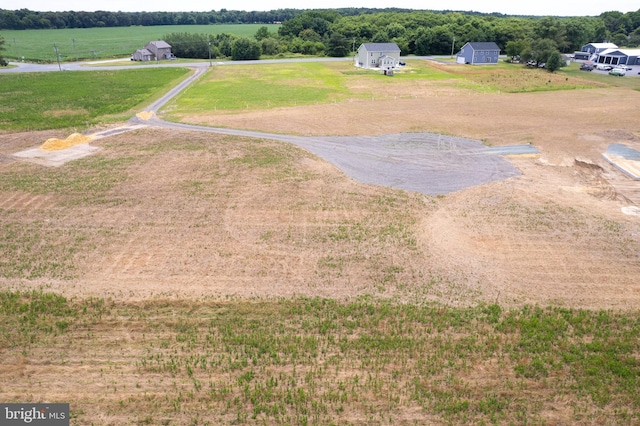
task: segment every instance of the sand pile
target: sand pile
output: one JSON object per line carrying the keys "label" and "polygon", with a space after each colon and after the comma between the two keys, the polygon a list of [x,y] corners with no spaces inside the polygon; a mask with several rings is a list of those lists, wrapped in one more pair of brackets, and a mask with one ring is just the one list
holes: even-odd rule
{"label": "sand pile", "polygon": [[136,116],[141,119],[146,121],[147,120],[151,119],[153,117],[154,113],[153,111],[142,111],[144,112],[137,113]]}
{"label": "sand pile", "polygon": [[90,142],[94,137],[82,135],[78,133],[74,133],[70,135],[70,136],[63,140],[55,138],[51,138],[46,140],[42,145],[40,149],[47,151],[52,151],[61,150],[73,146],[81,144]]}

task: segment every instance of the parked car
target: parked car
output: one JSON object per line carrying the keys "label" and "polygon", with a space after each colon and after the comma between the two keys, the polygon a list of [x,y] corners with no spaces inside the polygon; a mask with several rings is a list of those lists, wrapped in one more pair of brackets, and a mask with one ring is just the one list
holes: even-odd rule
{"label": "parked car", "polygon": [[598,70],[609,71],[613,69],[613,66],[605,64],[598,64],[596,67]]}
{"label": "parked car", "polygon": [[609,70],[609,75],[617,76],[621,76],[621,77],[626,75],[626,69],[624,68],[613,68],[610,72]]}
{"label": "parked car", "polygon": [[584,63],[580,66],[580,70],[587,71],[592,71],[594,67],[590,64],[586,64]]}

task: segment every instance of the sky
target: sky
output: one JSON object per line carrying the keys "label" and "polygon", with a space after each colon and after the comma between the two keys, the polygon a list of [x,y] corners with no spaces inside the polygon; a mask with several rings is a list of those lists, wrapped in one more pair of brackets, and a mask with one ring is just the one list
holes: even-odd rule
{"label": "sky", "polygon": [[611,1],[595,0],[583,2],[570,2],[554,0],[520,1],[490,0],[434,0],[430,1],[420,0],[301,0],[219,0],[210,2],[199,0],[58,0],[1,0],[0,9],[10,10],[27,9],[34,11],[94,11],[98,10],[113,11],[136,12],[166,11],[170,12],[191,11],[207,11],[225,9],[229,10],[262,11],[290,8],[295,9],[327,9],[349,7],[385,8],[394,7],[421,10],[449,10],[472,11],[487,13],[495,12],[512,15],[555,16],[596,16],[606,11],[630,12],[640,10],[639,0],[625,0]]}

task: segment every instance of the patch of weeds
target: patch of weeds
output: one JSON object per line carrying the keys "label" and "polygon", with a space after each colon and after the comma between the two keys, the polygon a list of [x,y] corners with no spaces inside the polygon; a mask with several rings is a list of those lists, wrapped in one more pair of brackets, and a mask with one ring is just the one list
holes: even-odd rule
{"label": "patch of weeds", "polygon": [[81,229],[69,228],[54,228],[42,222],[36,222],[28,224],[9,222],[0,225],[0,230],[3,236],[0,242],[0,276],[6,278],[17,278],[30,279],[45,278],[70,279],[74,277],[76,271],[75,258],[82,253],[88,242],[88,234]]}
{"label": "patch of weeds", "polygon": [[18,170],[3,173],[0,182],[0,189],[7,191],[20,191],[33,194],[48,194],[52,193],[71,196],[70,203],[91,204],[120,203],[119,199],[110,197],[108,192],[118,184],[127,180],[127,168],[134,162],[134,158],[129,157],[119,158],[109,158],[96,155],[75,161],[58,168],[37,168],[24,164],[17,166]]}
{"label": "patch of weeds", "polygon": [[79,304],[55,293],[46,293],[40,290],[34,290],[26,292],[0,291],[0,347],[9,348],[18,346],[24,348],[37,344],[47,336],[56,336],[68,333],[73,326],[80,323],[86,324],[98,321],[106,311],[106,307],[102,299],[88,299]]}

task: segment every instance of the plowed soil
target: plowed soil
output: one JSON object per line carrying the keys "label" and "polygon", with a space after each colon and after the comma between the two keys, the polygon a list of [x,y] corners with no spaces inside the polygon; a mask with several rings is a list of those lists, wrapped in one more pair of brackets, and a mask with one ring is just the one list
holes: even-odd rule
{"label": "plowed soil", "polygon": [[[10,160],[11,153],[38,145],[59,133],[47,132],[0,136],[0,173],[4,176],[28,175],[40,182],[32,192],[0,185],[0,210],[4,224],[25,234],[15,239],[19,250],[31,250],[45,269],[39,276],[4,265],[0,286],[15,288],[43,286],[65,294],[133,299],[153,297],[190,298],[258,297],[263,298],[300,295],[350,298],[365,294],[418,302],[438,301],[450,305],[465,305],[485,301],[514,305],[529,303],[592,308],[640,308],[640,216],[623,213],[623,208],[639,204],[640,182],[630,180],[601,157],[610,143],[625,143],[640,150],[638,107],[640,92],[621,89],[598,89],[528,94],[477,94],[432,86],[413,90],[413,98],[361,101],[231,114],[207,113],[183,118],[190,122],[271,132],[307,135],[358,135],[432,131],[478,139],[492,146],[531,143],[541,150],[541,156],[510,158],[523,176],[436,197],[361,184],[350,179],[328,163],[300,149],[280,142],[164,129],[139,130],[94,141],[102,150],[87,161],[52,169]],[[76,179],[89,167],[120,177],[103,189],[81,193],[73,189],[46,186],[56,175]],[[61,276],[48,262],[70,246],[74,253],[65,257],[72,276]],[[25,242],[30,229],[37,229],[40,245]]]}

